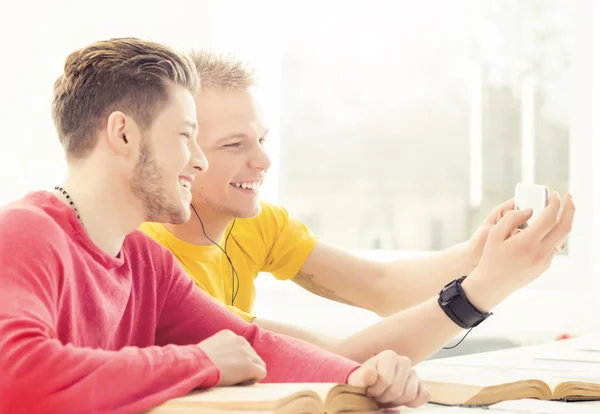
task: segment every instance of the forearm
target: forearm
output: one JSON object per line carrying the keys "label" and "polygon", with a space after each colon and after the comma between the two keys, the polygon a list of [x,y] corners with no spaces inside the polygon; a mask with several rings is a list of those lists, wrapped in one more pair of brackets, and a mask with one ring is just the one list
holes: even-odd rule
{"label": "forearm", "polygon": [[0,348],[0,370],[3,374],[0,380],[0,412],[25,413],[44,413],[48,412],[77,413],[81,412],[114,413],[142,412],[168,400],[185,394],[196,387],[208,387],[216,385],[219,379],[219,371],[199,348],[192,345],[181,347],[176,346],[139,348],[127,347],[117,351],[108,351],[61,344],[58,340],[40,337],[32,337],[30,333],[0,329],[2,333],[15,339],[5,341]]}
{"label": "forearm", "polygon": [[259,318],[254,318],[252,322],[260,327],[260,328],[271,331],[275,333],[292,337],[312,344],[329,351],[334,351],[342,340],[340,339],[331,337],[304,329],[293,325]]}
{"label": "forearm", "polygon": [[295,338],[277,334],[261,328],[256,324],[246,322],[204,293],[197,289],[184,274],[175,281],[176,285],[172,289],[162,314],[157,335],[157,343],[175,343],[180,344],[197,343],[223,330],[228,330],[245,338],[267,365],[267,375],[263,381],[268,382],[332,382],[345,383],[348,375],[359,366],[354,362]]}
{"label": "forearm", "polygon": [[382,264],[385,268],[379,283],[379,290],[381,294],[381,305],[377,312],[381,316],[388,316],[409,308],[421,303],[438,294],[441,289],[449,282],[462,276],[470,274],[475,267],[476,263],[472,263],[465,244],[459,244],[443,251],[420,257],[408,258]]}
{"label": "forearm", "polygon": [[452,321],[441,309],[435,297],[412,308],[389,317],[355,334],[337,345],[333,351],[352,360],[362,363],[382,350],[389,349],[409,358],[416,364],[427,358],[436,352],[460,332],[461,328]]}
{"label": "forearm", "polygon": [[[440,306],[436,296],[408,310],[398,313],[375,324],[339,343],[334,352],[360,363],[364,362],[375,354],[385,349],[390,349],[401,355],[409,357],[415,365],[427,358],[439,350],[450,340],[462,331],[445,313]],[[468,300],[478,309],[482,312],[488,312],[504,300],[514,290],[508,289],[498,289],[490,290],[485,283],[481,283],[480,278],[475,277],[467,279],[462,283],[462,287]]]}

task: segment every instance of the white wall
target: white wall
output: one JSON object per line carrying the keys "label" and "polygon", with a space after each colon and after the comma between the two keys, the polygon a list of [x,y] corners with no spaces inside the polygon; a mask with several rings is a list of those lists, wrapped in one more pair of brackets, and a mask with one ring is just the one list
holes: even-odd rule
{"label": "white wall", "polygon": [[62,151],[50,117],[51,96],[53,83],[62,70],[62,64],[69,53],[91,42],[111,37],[134,36],[159,41],[177,47],[209,47],[213,45],[214,6],[212,1],[188,1],[178,0],[167,2],[155,0],[130,2],[126,1],[106,0],[99,2],[88,2],[69,0],[38,1],[32,2],[11,2],[10,12],[3,6],[0,33],[2,39],[0,73],[0,126],[0,204],[19,197],[29,190],[48,189],[62,182],[66,170]]}
{"label": "white wall", "polygon": [[[10,11],[2,10],[0,29],[2,63],[0,67],[0,123],[2,129],[0,143],[0,204],[21,196],[27,191],[43,188],[51,188],[62,181],[66,171],[62,152],[50,116],[52,84],[61,72],[64,59],[73,51],[91,42],[111,37],[132,36],[158,41],[185,50],[193,48],[211,48],[234,53],[255,63],[262,77],[263,93],[274,137],[279,136],[278,111],[279,91],[278,36],[275,28],[279,21],[268,14],[276,12],[278,3],[271,1],[207,0],[141,1],[105,0],[99,3],[70,0],[36,0],[34,4],[26,2],[12,2]],[[276,200],[278,142],[274,138],[270,144],[270,150],[274,158],[273,173],[265,184],[265,199]]]}

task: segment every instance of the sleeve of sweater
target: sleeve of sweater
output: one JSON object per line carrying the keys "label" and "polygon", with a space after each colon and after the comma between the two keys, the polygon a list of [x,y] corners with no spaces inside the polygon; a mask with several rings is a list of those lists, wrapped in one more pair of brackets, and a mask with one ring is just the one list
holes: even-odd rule
{"label": "sleeve of sweater", "polygon": [[[69,253],[60,251],[60,232],[43,221],[11,214],[10,220],[0,216],[0,413],[26,413],[128,413],[144,411],[167,400],[184,394],[197,387],[211,387],[218,383],[220,372],[199,348],[193,344],[154,346],[144,348],[128,347],[113,351],[76,346],[59,340],[57,323],[59,302],[65,299],[61,294],[64,266],[60,256]],[[74,313],[77,306],[71,303]]]}
{"label": "sleeve of sweater", "polygon": [[170,274],[169,286],[163,291],[168,292],[163,298],[163,305],[159,318],[157,330],[157,344],[173,343],[181,345],[200,342],[222,330],[228,329],[246,338],[267,365],[267,375],[263,382],[323,382],[346,383],[349,376],[360,364],[319,348],[306,342],[260,329],[257,325],[249,323],[226,309],[223,305],[197,288],[169,252],[165,250],[154,254],[162,254],[165,262],[165,275]]}

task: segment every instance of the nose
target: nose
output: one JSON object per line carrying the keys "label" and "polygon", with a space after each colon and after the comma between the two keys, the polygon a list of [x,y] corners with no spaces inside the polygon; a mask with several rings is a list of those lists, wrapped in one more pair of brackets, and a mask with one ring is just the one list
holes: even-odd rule
{"label": "nose", "polygon": [[259,146],[256,155],[250,159],[249,163],[249,167],[253,169],[257,169],[265,171],[268,171],[272,163],[269,156],[262,146]]}
{"label": "nose", "polygon": [[196,173],[205,172],[208,170],[209,165],[206,157],[200,146],[198,144],[196,140],[190,140],[191,143],[190,148],[190,165],[195,169]]}

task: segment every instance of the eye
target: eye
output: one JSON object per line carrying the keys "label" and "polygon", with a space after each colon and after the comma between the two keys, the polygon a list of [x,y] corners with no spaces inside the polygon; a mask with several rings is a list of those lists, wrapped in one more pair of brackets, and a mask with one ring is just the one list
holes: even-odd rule
{"label": "eye", "polygon": [[266,143],[267,139],[263,137],[264,138],[260,138],[259,141],[260,144],[263,145]]}
{"label": "eye", "polygon": [[224,147],[229,148],[237,148],[242,145],[240,144],[242,143],[237,142],[236,143],[232,143],[224,145]]}
{"label": "eye", "polygon": [[187,139],[188,141],[191,137],[191,134],[187,132],[184,132],[179,135]]}

